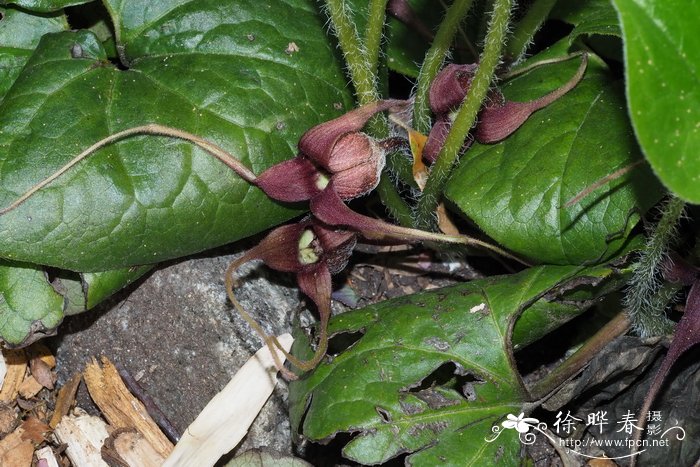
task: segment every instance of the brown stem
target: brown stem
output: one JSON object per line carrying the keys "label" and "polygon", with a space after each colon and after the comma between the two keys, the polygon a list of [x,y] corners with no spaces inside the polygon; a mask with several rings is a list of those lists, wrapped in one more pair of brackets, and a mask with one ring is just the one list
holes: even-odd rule
{"label": "brown stem", "polygon": [[565,208],[569,208],[577,203],[599,188],[624,175],[643,163],[645,161],[642,159],[626,166],[598,180],[585,188],[575,196],[568,201],[562,206]]}
{"label": "brown stem", "polygon": [[32,187],[8,206],[0,210],[1,216],[15,209],[40,190],[50,184],[80,162],[93,154],[98,150],[115,142],[134,135],[154,135],[167,136],[188,141],[203,149],[228,166],[246,181],[253,183],[257,176],[232,155],[219,146],[191,133],[158,124],[149,124],[124,130],[109,136],[97,142],[76,156],[65,165],[48,177]]}
{"label": "brown stem", "polygon": [[613,340],[626,332],[629,328],[631,324],[625,311],[619,313],[593,336],[577,351],[531,388],[530,391],[534,399],[540,399],[549,394],[563,383],[583,369],[594,357],[598,355],[603,348]]}

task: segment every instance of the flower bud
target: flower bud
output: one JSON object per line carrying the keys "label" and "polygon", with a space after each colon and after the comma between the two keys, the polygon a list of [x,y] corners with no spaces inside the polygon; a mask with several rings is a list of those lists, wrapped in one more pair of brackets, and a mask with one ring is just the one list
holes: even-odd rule
{"label": "flower bud", "polygon": [[430,108],[436,115],[445,114],[459,106],[464,99],[468,91],[473,77],[477,68],[477,64],[456,65],[458,64],[449,64],[442,69],[435,78],[430,88],[429,94]]}
{"label": "flower bud", "polygon": [[333,185],[341,199],[348,200],[361,196],[373,190],[379,182],[380,176],[385,164],[385,153],[373,139],[364,133],[349,133],[338,139],[324,167],[328,172],[332,173]]}

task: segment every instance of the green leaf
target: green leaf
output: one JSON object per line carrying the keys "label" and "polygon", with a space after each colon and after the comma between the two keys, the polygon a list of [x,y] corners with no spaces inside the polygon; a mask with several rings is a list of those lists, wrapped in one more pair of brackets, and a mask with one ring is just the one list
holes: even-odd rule
{"label": "green leaf", "polygon": [[69,6],[78,5],[90,2],[94,0],[13,0],[9,1],[1,1],[0,3],[5,5],[10,4],[15,5],[30,10],[41,12],[50,12],[60,10]]}
{"label": "green leaf", "polygon": [[629,111],[637,137],[647,159],[663,184],[681,198],[694,203],[700,202],[700,160],[696,151],[700,144],[700,80],[698,66],[700,62],[700,37],[697,33],[700,23],[700,3],[695,2],[648,0],[643,1],[615,0],[622,26],[625,54],[625,66]]}
{"label": "green leaf", "polygon": [[[569,200],[600,179],[637,161],[640,155],[625,112],[620,83],[611,81],[606,69],[592,57],[584,79],[571,91],[548,107],[537,112],[518,130],[504,141],[491,145],[475,145],[466,152],[448,185],[445,194],[466,216],[474,221],[490,236],[507,248],[539,262],[558,264],[581,264],[585,262],[599,262],[613,255],[623,246],[629,232],[639,218],[660,196],[660,190],[653,176],[644,168],[639,168],[607,184],[571,207],[563,207]],[[537,68],[508,82],[503,89],[508,100],[525,101],[542,96],[562,85],[572,76],[579,64],[578,59]]]}
{"label": "green leaf", "polygon": [[17,77],[44,34],[66,30],[68,26],[63,15],[56,15],[40,16],[28,14],[17,9],[0,7],[0,102]]}
{"label": "green leaf", "polygon": [[571,24],[575,27],[568,36],[570,43],[581,35],[591,35],[595,34],[604,35],[621,36],[619,24],[616,12],[609,0],[584,0],[575,2],[563,1],[559,1],[549,16]]}
{"label": "green leaf", "polygon": [[[292,0],[285,2],[152,1],[107,2],[117,32],[118,46],[129,67],[126,71],[109,62],[97,38],[86,31],[45,35],[32,58],[0,106],[0,206],[5,206],[96,141],[123,129],[154,122],[186,130],[213,141],[241,159],[256,173],[296,154],[296,141],[307,128],[338,115],[338,108],[351,108],[350,96],[338,58],[325,33],[324,22],[310,0]],[[106,147],[0,219],[0,257],[80,271],[102,271],[152,263],[204,250],[254,234],[300,213],[299,209],[274,203],[212,157],[188,143],[164,137],[134,137]],[[286,52],[292,42],[299,52]]]}
{"label": "green leaf", "polygon": [[44,271],[31,265],[22,264],[3,261],[0,266],[0,335],[5,343],[12,345],[27,344],[41,336],[52,333],[61,321],[63,317],[64,298],[56,292],[48,281]]}
{"label": "green leaf", "polygon": [[[497,465],[500,458],[503,465],[515,465],[520,449],[517,433],[505,431],[496,441],[489,443],[484,439],[492,437],[492,427],[510,413],[517,415],[523,411],[528,396],[513,362],[510,332],[519,314],[546,293],[563,282],[585,276],[587,272],[572,266],[542,266],[513,275],[487,278],[456,286],[391,300],[337,316],[330,322],[331,358],[302,379],[290,385],[290,406],[292,427],[313,441],[326,441],[343,431],[357,435],[343,449],[344,456],[362,464],[382,463],[402,453],[410,453],[406,465]],[[338,340],[360,335],[359,339],[346,350],[333,350]],[[298,353],[308,352],[300,338],[295,344],[294,351]]]}
{"label": "green leaf", "polygon": [[56,275],[55,286],[66,299],[65,315],[71,315],[81,313],[94,307],[110,296],[133,282],[151,270],[154,266],[143,266],[93,273],[77,273],[66,271],[58,271]]}

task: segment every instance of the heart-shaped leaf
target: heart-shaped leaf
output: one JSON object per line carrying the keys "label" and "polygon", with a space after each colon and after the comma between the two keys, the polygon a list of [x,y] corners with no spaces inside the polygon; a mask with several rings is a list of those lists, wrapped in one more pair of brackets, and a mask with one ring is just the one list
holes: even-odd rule
{"label": "heart-shaped leaf", "polygon": [[657,175],[668,188],[681,198],[694,203],[700,202],[700,159],[696,153],[700,143],[700,88],[700,37],[697,33],[700,22],[700,3],[675,0],[614,0],[622,25],[625,54],[625,68],[629,111],[638,139],[646,157]]}
{"label": "heart-shaped leaf", "polygon": [[[613,82],[601,62],[592,57],[583,80],[571,91],[549,106],[537,112],[519,129],[507,139],[495,145],[475,145],[465,153],[446,190],[446,197],[490,236],[509,249],[540,262],[559,264],[578,264],[606,259],[622,247],[630,230],[645,211],[660,198],[660,189],[648,169],[640,168],[622,176],[570,207],[565,206],[569,200],[600,179],[634,163],[640,156],[624,108],[624,101],[620,83]],[[578,61],[570,61],[540,67],[510,81],[502,89],[509,100],[526,101],[546,94],[567,81],[575,72]]]}
{"label": "heart-shaped leaf", "polygon": [[[573,266],[547,266],[533,268],[514,275],[488,278],[452,287],[391,300],[340,315],[332,320],[329,329],[333,336],[330,361],[323,363],[308,376],[290,385],[290,405],[292,426],[310,440],[325,441],[344,431],[355,435],[342,452],[346,457],[362,464],[377,464],[408,452],[407,465],[479,465],[514,464],[520,451],[517,434],[504,432],[494,443],[484,440],[492,437],[492,427],[507,415],[521,413],[528,396],[513,362],[510,333],[519,314],[557,285],[600,276],[603,269],[585,271]],[[345,350],[333,350],[335,342],[343,338],[355,341]],[[308,353],[303,344],[295,343],[295,352]]]}
{"label": "heart-shaped leaf", "polygon": [[31,343],[27,340],[30,329],[32,340],[52,332],[61,321],[63,317],[64,297],[57,293],[48,281],[47,276],[43,270],[30,265],[1,261],[0,266],[0,335],[6,343],[14,345]]}
{"label": "heart-shaped leaf", "polygon": [[[311,126],[338,114],[338,109],[350,107],[349,94],[341,68],[313,2],[306,0],[273,3],[200,1],[143,1],[107,2],[116,28],[119,48],[129,70],[123,70],[109,62],[94,35],[84,32],[45,35],[30,61],[0,106],[0,205],[5,206],[96,141],[125,128],[155,122],[190,131],[225,148],[258,173],[273,164],[294,155],[297,138]],[[162,137],[135,137],[106,147],[0,219],[0,256],[81,271],[98,271],[156,262],[220,245],[253,234],[300,212],[273,202],[211,157],[185,142]]]}
{"label": "heart-shaped leaf", "polygon": [[0,103],[5,94],[17,77],[44,34],[66,30],[68,26],[64,15],[40,16],[32,15],[17,9],[0,7]]}

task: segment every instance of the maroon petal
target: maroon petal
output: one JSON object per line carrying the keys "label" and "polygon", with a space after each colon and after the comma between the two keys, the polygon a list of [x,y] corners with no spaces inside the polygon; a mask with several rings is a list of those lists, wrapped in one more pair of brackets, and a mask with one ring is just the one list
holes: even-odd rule
{"label": "maroon petal", "polygon": [[310,201],[310,210],[317,219],[326,224],[333,226],[343,226],[353,229],[366,238],[382,240],[399,240],[405,242],[412,242],[429,240],[438,241],[444,241],[456,243],[465,243],[461,237],[455,237],[402,227],[397,225],[387,223],[378,219],[362,215],[350,209],[341,199],[334,190],[332,181],[328,187]]}
{"label": "maroon petal", "polygon": [[380,100],[353,110],[337,118],[313,127],[304,134],[300,140],[298,145],[300,152],[322,167],[329,169],[332,152],[336,142],[340,137],[348,133],[360,131],[371,117],[378,113],[394,107],[406,105],[406,101],[396,100]]}
{"label": "maroon petal", "polygon": [[[433,163],[437,159],[438,155],[444,144],[447,136],[452,126],[452,122],[446,114],[440,115],[431,129],[422,154],[423,158],[426,162]],[[468,134],[462,149],[465,150],[473,143],[474,139],[472,135]]]}
{"label": "maroon petal", "polygon": [[311,299],[317,306],[320,318],[318,344],[314,357],[310,361],[302,363],[301,367],[312,368],[316,366],[326,353],[328,346],[328,323],[331,313],[331,296],[332,288],[331,275],[327,266],[323,263],[319,263],[316,267],[297,274],[297,283],[301,291]]}
{"label": "maroon petal", "polygon": [[349,232],[344,230],[330,229],[324,226],[320,222],[315,222],[313,228],[314,232],[318,238],[321,248],[324,253],[322,260],[327,266],[331,274],[336,274],[345,268],[356,244],[357,235],[353,232]]}
{"label": "maroon petal", "polygon": [[308,200],[321,191],[317,186],[325,184],[322,179],[323,175],[308,159],[302,156],[298,156],[292,159],[279,163],[269,168],[256,178],[254,183],[271,198],[284,202],[296,202]]}
{"label": "maroon petal", "polygon": [[531,114],[551,104],[576,86],[584,75],[587,63],[587,55],[583,54],[582,63],[574,76],[565,84],[556,90],[538,99],[527,102],[506,102],[502,105],[487,104],[482,110],[475,134],[477,140],[481,143],[494,143],[504,139],[514,132],[529,118]]}
{"label": "maroon petal", "polygon": [[332,178],[336,191],[342,199],[347,200],[361,196],[373,190],[379,182],[382,170],[385,164],[385,153],[373,139],[362,133],[356,132],[347,134],[338,139],[332,151],[332,155],[329,161],[328,169],[332,174]]}
{"label": "maroon petal", "polygon": [[444,114],[458,107],[464,99],[470,86],[472,79],[477,68],[477,64],[467,64],[463,65],[449,64],[442,69],[435,78],[430,88],[429,94],[429,98],[431,109],[436,115]]}
{"label": "maroon petal", "polygon": [[236,261],[239,265],[254,259],[260,259],[269,267],[276,270],[284,272],[298,272],[305,266],[300,263],[298,258],[299,254],[299,240],[304,230],[308,229],[310,224],[307,220],[302,222],[288,225],[284,225],[273,230],[257,245],[247,252],[243,257]]}

